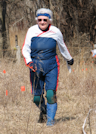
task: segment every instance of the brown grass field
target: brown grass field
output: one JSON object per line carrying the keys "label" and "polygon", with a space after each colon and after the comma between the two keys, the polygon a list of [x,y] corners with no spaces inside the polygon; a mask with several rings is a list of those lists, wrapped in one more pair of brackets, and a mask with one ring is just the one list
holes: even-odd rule
{"label": "brown grass field", "polygon": [[[82,127],[90,109],[96,109],[96,64],[92,63],[91,61],[86,64],[83,61],[82,64],[77,63],[76,58],[73,59],[75,59],[75,63],[72,67],[72,71],[73,72],[69,73],[66,65],[63,61],[60,66],[59,84],[57,92],[57,99],[58,107],[57,112],[55,118],[56,123],[55,125],[51,127],[47,127],[45,122],[44,124],[37,123],[39,114],[39,110],[32,101],[33,97],[31,94],[31,88],[29,76],[29,70],[25,65],[25,64],[22,58],[20,65],[19,63],[19,65],[11,61],[5,59],[1,59],[0,62],[0,134],[83,134]],[[96,134],[96,111],[91,111],[87,119],[84,130],[85,130],[86,134]],[[25,86],[25,90],[23,93],[21,90],[21,86]],[[6,90],[8,90],[8,95],[6,95]],[[3,72],[5,69],[6,73],[4,74]]]}

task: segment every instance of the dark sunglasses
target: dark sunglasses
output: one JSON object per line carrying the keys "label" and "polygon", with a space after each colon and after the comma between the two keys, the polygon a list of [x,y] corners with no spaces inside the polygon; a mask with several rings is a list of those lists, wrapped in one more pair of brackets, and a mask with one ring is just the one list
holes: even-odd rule
{"label": "dark sunglasses", "polygon": [[43,20],[45,22],[47,22],[47,19],[38,19],[38,23],[39,22]]}

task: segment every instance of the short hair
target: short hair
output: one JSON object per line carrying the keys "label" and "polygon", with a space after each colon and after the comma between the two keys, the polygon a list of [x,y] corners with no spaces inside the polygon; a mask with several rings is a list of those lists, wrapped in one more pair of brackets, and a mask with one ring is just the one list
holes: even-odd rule
{"label": "short hair", "polygon": [[44,16],[48,17],[51,22],[52,22],[53,13],[52,12],[50,9],[42,8],[41,8],[37,10],[36,15],[35,21],[36,19],[37,21],[38,16]]}

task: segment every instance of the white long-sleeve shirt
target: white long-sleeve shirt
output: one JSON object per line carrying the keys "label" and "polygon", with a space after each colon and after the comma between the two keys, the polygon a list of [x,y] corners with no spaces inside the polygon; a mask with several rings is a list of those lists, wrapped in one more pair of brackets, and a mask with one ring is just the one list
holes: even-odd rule
{"label": "white long-sleeve shirt", "polygon": [[[44,31],[40,30],[39,26],[37,24],[33,26],[28,29],[25,39],[22,49],[22,53],[24,57],[25,61],[26,64],[32,61],[32,57],[39,57],[42,61],[42,59],[46,59],[46,60],[56,55],[56,44],[58,45],[60,52],[66,61],[70,61],[72,58],[64,42],[62,33],[61,32],[57,27],[50,25],[48,30],[46,31]],[[38,56],[35,55],[37,54]]]}

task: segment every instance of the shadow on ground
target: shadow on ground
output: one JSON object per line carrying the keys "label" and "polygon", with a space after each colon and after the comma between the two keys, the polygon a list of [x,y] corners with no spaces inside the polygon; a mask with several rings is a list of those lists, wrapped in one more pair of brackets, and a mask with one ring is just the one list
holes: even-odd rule
{"label": "shadow on ground", "polygon": [[77,118],[75,117],[62,117],[58,119],[55,119],[56,122],[59,122],[64,121],[62,122],[74,120]]}

